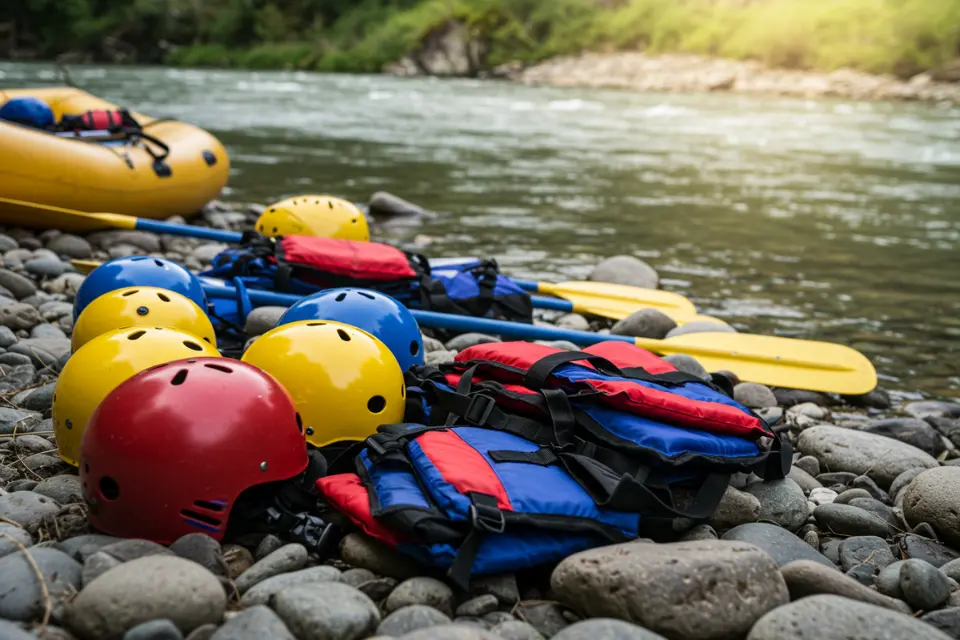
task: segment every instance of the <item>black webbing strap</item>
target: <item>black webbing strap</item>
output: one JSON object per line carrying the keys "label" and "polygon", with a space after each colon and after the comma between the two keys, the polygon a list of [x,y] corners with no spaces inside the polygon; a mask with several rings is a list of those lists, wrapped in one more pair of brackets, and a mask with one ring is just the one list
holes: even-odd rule
{"label": "black webbing strap", "polygon": [[486,453],[496,462],[510,462],[534,464],[540,466],[548,466],[558,463],[559,459],[552,449],[548,447],[541,447],[540,449],[530,452],[506,450],[491,450]]}
{"label": "black webbing strap", "polygon": [[576,426],[576,417],[566,393],[558,389],[541,389],[540,392],[543,397],[553,425],[555,444],[562,447],[573,443]]}
{"label": "black webbing strap", "polygon": [[597,370],[607,374],[621,376],[620,370],[608,360],[599,356],[577,351],[560,351],[544,357],[535,362],[529,369],[525,375],[522,384],[528,388],[539,389],[547,385],[547,380],[551,374],[557,367],[570,362],[586,361],[592,364]]}
{"label": "black webbing strap", "polygon": [[786,438],[784,433],[773,435],[773,442],[766,458],[755,466],[754,472],[766,481],[782,479],[788,474],[792,466],[793,448],[792,444]]}
{"label": "black webbing strap", "polygon": [[702,378],[679,370],[657,374],[653,374],[640,367],[629,367],[621,370],[624,377],[641,381],[664,385],[679,385],[687,383],[698,383],[713,387],[713,383]]}
{"label": "black webbing strap", "polygon": [[487,533],[500,534],[505,531],[506,524],[503,512],[499,508],[496,497],[485,494],[471,493],[467,495],[471,502],[469,513],[471,529],[460,547],[447,575],[453,583],[465,590],[469,587],[470,571],[484,537]]}
{"label": "black webbing strap", "polygon": [[696,488],[696,495],[687,507],[678,506],[671,484],[651,480],[649,469],[638,464],[633,474],[611,474],[611,470],[601,465],[595,456],[561,453],[558,457],[566,470],[587,492],[598,506],[621,511],[634,512],[650,516],[660,514],[701,520],[707,518],[714,512],[729,484],[731,474],[715,472],[707,474]]}

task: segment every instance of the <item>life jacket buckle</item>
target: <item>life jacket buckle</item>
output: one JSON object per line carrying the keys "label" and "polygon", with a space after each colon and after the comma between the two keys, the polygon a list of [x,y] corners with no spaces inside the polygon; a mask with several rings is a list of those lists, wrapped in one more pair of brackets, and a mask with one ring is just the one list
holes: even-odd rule
{"label": "life jacket buckle", "polygon": [[496,401],[492,398],[483,394],[478,394],[471,397],[470,401],[466,410],[461,417],[467,423],[474,426],[485,426],[489,418],[496,406]]}
{"label": "life jacket buckle", "polygon": [[496,507],[490,508],[480,504],[480,509],[476,503],[470,505],[469,510],[469,515],[471,523],[474,529],[481,530],[486,532],[499,534],[505,531],[505,521],[504,514]]}

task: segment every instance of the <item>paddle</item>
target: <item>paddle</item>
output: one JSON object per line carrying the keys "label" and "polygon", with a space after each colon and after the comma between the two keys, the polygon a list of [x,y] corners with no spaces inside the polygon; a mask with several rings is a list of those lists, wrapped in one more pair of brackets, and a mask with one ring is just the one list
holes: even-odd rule
{"label": "paddle", "polygon": [[[464,332],[477,332],[524,340],[566,340],[582,346],[604,341],[628,342],[662,355],[685,354],[695,357],[708,371],[730,370],[742,380],[780,387],[802,389],[851,395],[866,394],[877,385],[877,375],[871,362],[856,350],[840,345],[814,341],[736,333],[692,333],[661,340],[604,334],[418,310],[410,310],[420,326]],[[251,304],[289,306],[300,300],[299,296],[259,290],[246,289],[246,296]],[[239,293],[235,287],[205,283],[204,290],[210,297],[236,299]]]}
{"label": "paddle", "polygon": [[[672,292],[606,283],[573,281],[561,283],[552,283],[515,280],[524,289],[557,297],[561,300],[544,297],[534,298],[534,305],[538,308],[568,312],[575,312],[620,320],[643,308],[659,309],[679,324],[695,321],[705,321],[726,324],[723,320],[710,316],[698,314],[692,302],[680,295]],[[199,238],[233,244],[240,243],[242,233],[212,229],[191,225],[181,225],[119,214],[82,212],[58,207],[4,198],[0,198],[0,223],[15,226],[33,226],[74,231],[92,231],[108,228],[135,230]],[[430,260],[431,265],[441,266],[447,259]]]}
{"label": "paddle", "polygon": [[[531,299],[534,307],[542,309],[570,312],[590,313],[607,317],[619,319],[628,316],[637,308],[632,306],[633,311],[628,310],[629,303],[624,303],[613,299],[604,307],[605,301],[600,299],[590,304],[577,303],[563,299],[532,295]],[[667,308],[664,312],[668,315],[679,325],[695,321],[706,321],[724,324],[721,320],[708,316],[671,308]],[[97,267],[101,262],[75,259],[70,261],[80,273],[87,274]],[[599,313],[603,309],[607,309],[606,313]],[[651,293],[662,293],[656,290]]]}

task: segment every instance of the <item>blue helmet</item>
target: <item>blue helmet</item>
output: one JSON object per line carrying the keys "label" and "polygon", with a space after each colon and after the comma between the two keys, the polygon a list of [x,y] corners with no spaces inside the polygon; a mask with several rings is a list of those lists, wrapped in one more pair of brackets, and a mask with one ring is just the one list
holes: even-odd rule
{"label": "blue helmet", "polygon": [[37,98],[31,97],[18,97],[5,102],[0,109],[0,119],[34,127],[45,128],[55,124],[54,112],[47,103]]}
{"label": "blue helmet", "polygon": [[101,295],[117,289],[133,286],[148,286],[164,288],[180,294],[191,300],[206,312],[207,301],[199,278],[182,265],[166,259],[147,256],[131,256],[113,259],[102,264],[89,274],[78,289],[74,304],[74,320],[76,320],[87,305]]}
{"label": "blue helmet", "polygon": [[424,361],[422,336],[418,325],[410,311],[395,299],[378,291],[354,288],[336,288],[318,292],[305,297],[289,308],[277,322],[277,326],[303,320],[329,320],[351,325],[370,333],[384,343],[393,354],[404,371],[413,365],[422,365]]}

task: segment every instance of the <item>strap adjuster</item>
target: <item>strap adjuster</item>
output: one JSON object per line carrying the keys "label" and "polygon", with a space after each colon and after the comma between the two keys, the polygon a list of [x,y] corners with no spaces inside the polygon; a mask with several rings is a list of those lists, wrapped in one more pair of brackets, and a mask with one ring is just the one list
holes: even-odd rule
{"label": "strap adjuster", "polygon": [[474,502],[469,508],[469,515],[471,523],[474,529],[482,530],[489,533],[503,533],[506,525],[504,515],[498,508],[487,508],[483,506],[479,509]]}
{"label": "strap adjuster", "polygon": [[486,395],[478,394],[471,397],[468,405],[461,417],[466,423],[476,426],[484,426],[495,408],[496,408],[496,403],[494,399]]}

